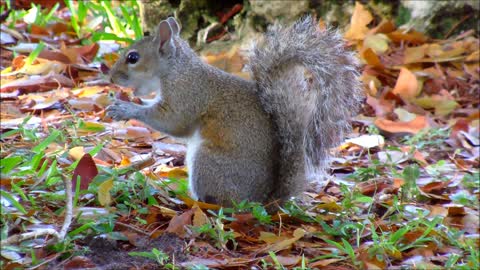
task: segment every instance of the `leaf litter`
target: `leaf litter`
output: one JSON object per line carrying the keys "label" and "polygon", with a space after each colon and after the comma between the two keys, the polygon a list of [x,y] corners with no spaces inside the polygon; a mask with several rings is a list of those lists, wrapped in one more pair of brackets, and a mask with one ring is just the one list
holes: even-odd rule
{"label": "leaf litter", "polygon": [[[479,224],[479,92],[479,41],[472,31],[444,40],[433,40],[419,32],[397,28],[392,21],[375,22],[372,12],[356,2],[351,22],[344,36],[363,63],[362,78],[365,87],[366,101],[360,114],[353,120],[354,130],[349,139],[335,149],[330,172],[335,174],[319,186],[312,186],[300,199],[287,205],[277,213],[269,213],[260,205],[238,205],[236,212],[190,199],[186,185],[185,146],[137,121],[113,122],[105,117],[105,109],[110,103],[111,91],[129,97],[129,90],[106,84],[101,68],[112,64],[118,52],[99,54],[101,43],[91,42],[85,45],[72,29],[67,20],[43,26],[18,21],[12,29],[2,24],[1,85],[1,143],[2,265],[8,269],[35,265],[39,270],[61,265],[65,269],[130,267],[136,265],[146,269],[162,268],[168,262],[179,267],[207,266],[213,268],[258,268],[301,267],[332,269],[378,269],[462,267],[467,270],[478,266]],[[246,78],[237,46],[227,53],[203,55],[205,60]],[[66,215],[65,186],[67,179],[72,179],[73,201],[73,218],[67,233],[68,242],[55,241]],[[36,50],[40,41],[46,45],[30,63],[27,56]],[[91,252],[77,253],[87,246]],[[59,16],[65,16],[65,9],[59,9]]]}

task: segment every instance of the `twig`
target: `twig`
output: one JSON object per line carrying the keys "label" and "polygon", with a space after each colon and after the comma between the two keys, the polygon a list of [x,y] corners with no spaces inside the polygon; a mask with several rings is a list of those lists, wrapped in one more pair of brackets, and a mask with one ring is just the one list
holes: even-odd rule
{"label": "twig", "polygon": [[26,269],[31,270],[33,270],[39,268],[48,264],[52,261],[56,260],[61,254],[59,253],[54,254],[56,255],[49,257],[51,258],[46,259],[41,263]]}
{"label": "twig", "polygon": [[127,228],[139,233],[145,235],[149,236],[150,234],[138,228],[128,224],[120,222],[117,221],[116,224]]}
{"label": "twig", "polygon": [[471,17],[471,15],[467,15],[465,16],[459,21],[446,33],[445,38],[446,39],[450,36],[457,27],[469,18]]}
{"label": "twig", "polygon": [[62,178],[64,182],[65,188],[66,203],[65,210],[65,215],[64,222],[61,229],[59,233],[59,241],[63,241],[65,237],[69,227],[70,227],[73,216],[73,199],[72,186],[72,182],[66,176],[62,175]]}
{"label": "twig", "polygon": [[59,233],[54,229],[40,229],[35,231],[31,232],[14,235],[6,239],[1,241],[0,244],[1,246],[8,245],[21,242],[28,239],[35,238],[45,235],[49,235],[53,236],[57,239],[61,238],[60,237]]}

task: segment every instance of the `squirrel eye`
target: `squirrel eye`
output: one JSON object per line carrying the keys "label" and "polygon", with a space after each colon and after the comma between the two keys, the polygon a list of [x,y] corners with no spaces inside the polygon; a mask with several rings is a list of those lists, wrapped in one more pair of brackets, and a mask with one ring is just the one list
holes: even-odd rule
{"label": "squirrel eye", "polygon": [[126,62],[129,64],[133,64],[137,63],[140,58],[140,56],[138,52],[134,51],[127,53]]}

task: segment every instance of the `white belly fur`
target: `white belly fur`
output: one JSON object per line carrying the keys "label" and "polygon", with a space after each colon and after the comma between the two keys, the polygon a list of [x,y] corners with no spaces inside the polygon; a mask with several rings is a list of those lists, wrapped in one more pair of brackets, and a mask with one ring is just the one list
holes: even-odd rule
{"label": "white belly fur", "polygon": [[188,139],[187,144],[186,160],[187,164],[189,179],[189,189],[191,193],[193,199],[198,199],[197,193],[196,195],[195,193],[195,188],[194,183],[192,179],[194,167],[193,164],[194,164],[197,152],[199,149],[203,140],[202,139],[199,130],[196,130],[190,138]]}

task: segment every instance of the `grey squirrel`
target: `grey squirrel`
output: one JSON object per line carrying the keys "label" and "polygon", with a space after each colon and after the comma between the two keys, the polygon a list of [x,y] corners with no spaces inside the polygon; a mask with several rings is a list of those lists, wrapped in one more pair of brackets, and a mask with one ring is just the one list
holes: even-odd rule
{"label": "grey squirrel", "polygon": [[136,94],[142,95],[156,90],[156,97],[141,105],[116,99],[107,109],[107,114],[114,120],[137,119],[166,134],[187,139],[187,163],[190,190],[194,198],[206,202],[227,206],[245,200],[263,203],[282,202],[304,190],[309,179],[319,176],[326,164],[329,149],[339,142],[349,129],[348,120],[356,111],[361,99],[361,91],[357,69],[357,62],[353,54],[345,49],[343,40],[337,32],[330,30],[320,30],[314,18],[307,16],[287,27],[276,24],[271,26],[261,39],[254,42],[249,54],[248,67],[252,80],[246,80],[227,73],[203,62],[179,35],[180,27],[172,16],[160,22],[154,35],[145,37],[131,46],[111,68],[110,77],[113,83],[134,88]]}

